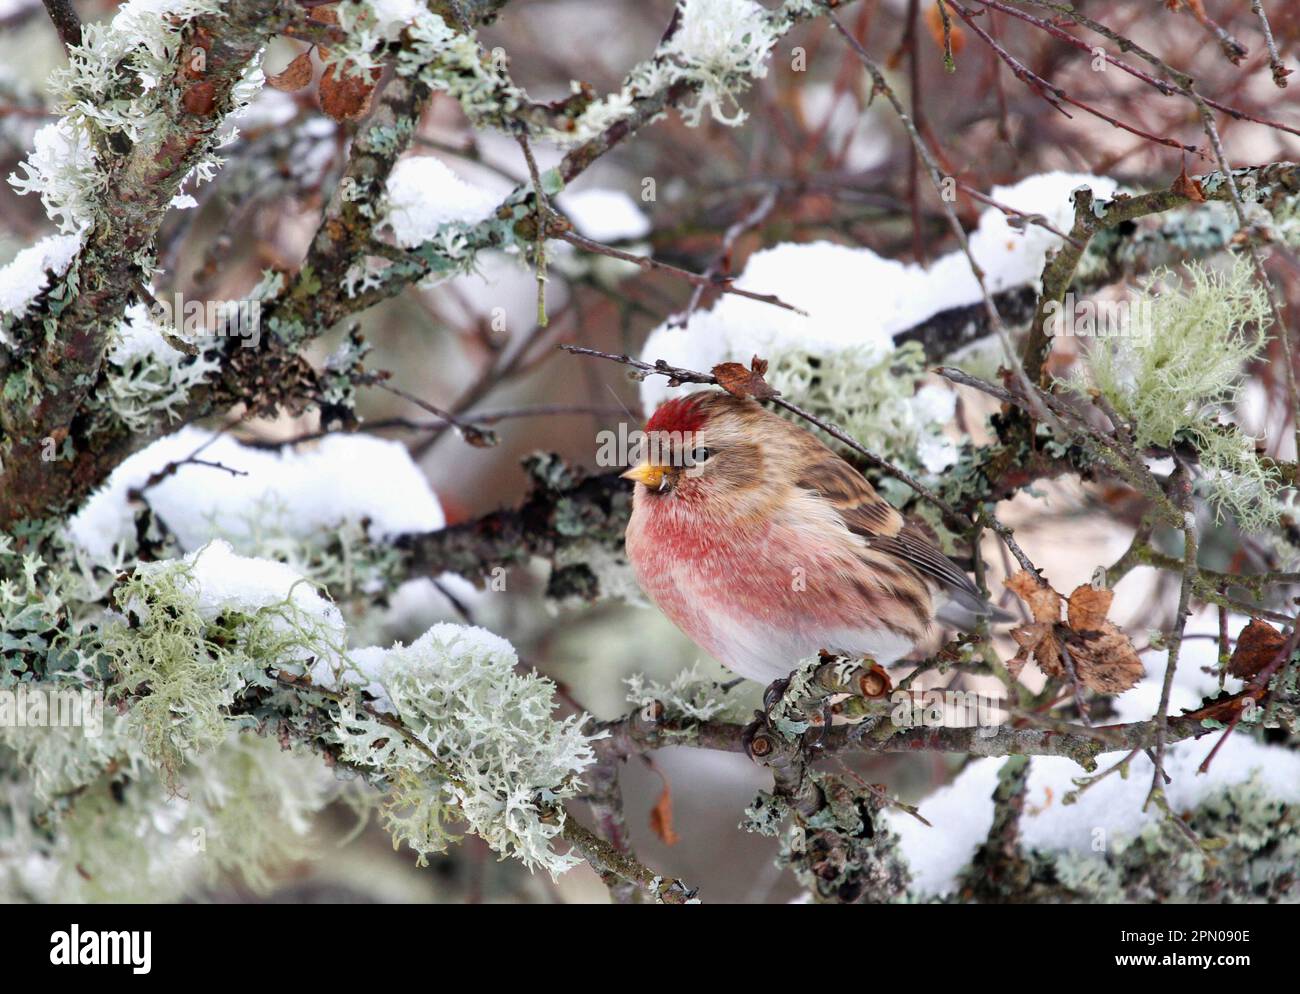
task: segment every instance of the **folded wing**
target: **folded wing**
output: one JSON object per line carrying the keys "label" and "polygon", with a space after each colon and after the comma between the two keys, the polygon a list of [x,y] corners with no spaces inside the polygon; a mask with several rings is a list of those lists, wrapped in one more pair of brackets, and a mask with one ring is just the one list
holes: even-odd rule
{"label": "folded wing", "polygon": [[972,627],[976,616],[995,613],[964,571],[940,550],[923,530],[908,521],[878,493],[866,479],[843,459],[811,438],[805,461],[798,475],[798,486],[816,492],[834,507],[850,531],[863,537],[871,548],[907,564],[938,587],[948,600],[939,607],[938,618],[963,629]]}

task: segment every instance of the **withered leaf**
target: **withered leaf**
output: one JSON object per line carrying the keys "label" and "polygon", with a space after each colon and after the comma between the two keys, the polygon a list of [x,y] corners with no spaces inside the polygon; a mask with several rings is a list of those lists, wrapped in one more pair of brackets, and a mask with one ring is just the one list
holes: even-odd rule
{"label": "withered leaf", "polygon": [[358,120],[368,113],[374,90],[380,74],[378,69],[369,72],[355,73],[351,71],[352,62],[344,62],[342,76],[338,72],[339,66],[335,64],[327,67],[318,85],[321,106],[327,115],[337,121]]}
{"label": "withered leaf", "polygon": [[309,51],[304,51],[292,60],[281,72],[267,77],[266,83],[275,89],[287,92],[294,92],[302,89],[311,83],[312,76],[312,63]]}
{"label": "withered leaf", "polygon": [[1201,182],[1188,176],[1184,164],[1179,175],[1175,180],[1171,188],[1173,192],[1183,196],[1195,203],[1202,203],[1206,200]]}
{"label": "withered leaf", "polygon": [[1103,622],[1098,630],[1081,633],[1075,632],[1068,640],[1068,650],[1080,683],[1098,693],[1119,694],[1131,688],[1143,677],[1145,670],[1128,636],[1110,622]]}
{"label": "withered leaf", "polygon": [[1069,626],[1077,632],[1099,631],[1106,622],[1108,611],[1113,599],[1113,591],[1106,589],[1095,589],[1089,585],[1085,584],[1076,588],[1069,596],[1067,613]]}
{"label": "withered leaf", "polygon": [[650,814],[650,827],[664,844],[670,846],[675,845],[680,839],[673,827],[673,803],[669,781],[664,777],[664,785],[660,795]]}
{"label": "withered leaf", "polygon": [[461,424],[458,428],[459,433],[463,440],[472,447],[481,448],[490,448],[499,444],[499,437],[494,431],[469,424]]}
{"label": "withered leaf", "polygon": [[1060,620],[1061,612],[1061,598],[1052,588],[1027,570],[1022,570],[1004,581],[1005,586],[1018,596],[1028,607],[1034,620],[1041,623],[1054,624]]}
{"label": "withered leaf", "polygon": [[[1065,656],[1067,652],[1080,684],[1098,693],[1117,694],[1130,689],[1144,674],[1144,668],[1128,636],[1102,615],[1092,613],[1101,602],[1086,597],[1079,608],[1089,627],[1083,630],[1075,630],[1046,619],[1012,629],[1010,633],[1020,648],[1007,667],[1014,678],[1031,657],[1047,677],[1068,681],[1070,675]],[[1041,604],[1046,606],[1047,598],[1040,598]]]}
{"label": "withered leaf", "polygon": [[1050,677],[1058,677],[1066,675],[1060,657],[1060,650],[1054,632],[1054,623],[1045,621],[1032,623],[1015,628],[1009,633],[1021,648],[1008,665],[1013,676],[1017,676],[1031,655],[1042,671]]}
{"label": "withered leaf", "polygon": [[761,401],[776,396],[776,391],[765,382],[764,375],[768,365],[767,361],[754,356],[748,369],[742,363],[728,362],[714,366],[712,372],[721,387],[734,396],[743,398],[752,397]]}
{"label": "withered leaf", "polygon": [[1251,621],[1240,633],[1228,665],[1228,671],[1231,675],[1244,679],[1253,678],[1273,662],[1286,643],[1286,638],[1269,624],[1256,619]]}

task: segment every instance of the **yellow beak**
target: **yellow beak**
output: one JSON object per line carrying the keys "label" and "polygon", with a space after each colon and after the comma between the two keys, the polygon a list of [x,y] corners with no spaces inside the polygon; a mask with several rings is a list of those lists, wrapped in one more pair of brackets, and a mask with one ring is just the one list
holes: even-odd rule
{"label": "yellow beak", "polygon": [[668,471],[665,467],[645,462],[621,474],[622,478],[629,479],[642,484],[652,489],[658,489]]}

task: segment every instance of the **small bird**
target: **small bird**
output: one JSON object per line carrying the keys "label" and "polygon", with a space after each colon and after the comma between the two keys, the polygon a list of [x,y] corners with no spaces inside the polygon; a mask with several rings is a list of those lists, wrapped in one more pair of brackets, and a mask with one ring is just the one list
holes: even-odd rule
{"label": "small bird", "polygon": [[750,400],[708,390],[668,401],[657,409],[645,426],[652,456],[622,475],[637,482],[625,538],[628,556],[643,592],[696,644],[740,676],[768,683],[788,676],[799,661],[824,651],[871,658],[885,666],[910,653],[931,631],[936,619],[966,630],[991,609],[968,577],[917,527],[886,502],[860,473],[808,432]]}

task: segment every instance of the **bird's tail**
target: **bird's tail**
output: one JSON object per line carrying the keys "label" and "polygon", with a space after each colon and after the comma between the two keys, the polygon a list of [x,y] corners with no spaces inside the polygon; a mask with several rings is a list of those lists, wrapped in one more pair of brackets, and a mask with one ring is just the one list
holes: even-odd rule
{"label": "bird's tail", "polygon": [[1016,616],[994,605],[973,593],[962,589],[949,588],[943,592],[948,598],[936,609],[936,617],[941,623],[963,631],[972,631],[977,625],[980,618],[987,618],[991,624],[1003,624],[1018,620]]}

